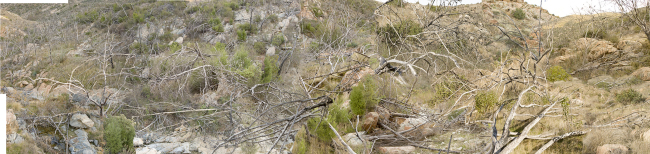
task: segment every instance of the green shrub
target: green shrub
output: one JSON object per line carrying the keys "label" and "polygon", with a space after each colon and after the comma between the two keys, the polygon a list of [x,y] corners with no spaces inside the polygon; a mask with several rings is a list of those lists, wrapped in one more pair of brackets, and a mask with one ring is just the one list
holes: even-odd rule
{"label": "green shrub", "polygon": [[278,21],[278,19],[277,15],[273,14],[269,15],[267,18],[270,22],[274,23]]}
{"label": "green shrub", "polygon": [[240,30],[244,30],[249,33],[254,34],[255,34],[257,30],[256,26],[252,25],[249,23],[244,23],[246,24],[242,24],[238,25],[238,29]]}
{"label": "green shrub", "polygon": [[492,92],[480,92],[482,93],[478,93],[475,97],[475,108],[480,114],[484,114],[490,112],[496,106],[498,102],[496,94]]}
{"label": "green shrub", "polygon": [[605,31],[601,30],[589,30],[585,33],[585,37],[590,38],[595,38],[602,39],[607,37],[607,33]]}
{"label": "green shrub", "polygon": [[246,31],[242,30],[237,30],[237,34],[239,42],[240,41],[245,41],[247,36],[247,35]]}
{"label": "green shrub", "polygon": [[132,16],[133,23],[137,24],[140,23],[144,23],[144,15],[140,14],[141,13],[134,12]]}
{"label": "green shrub", "polygon": [[[202,93],[204,89],[209,90],[216,90],[217,86],[219,82],[217,79],[209,78],[205,78],[202,73],[203,72],[193,72],[190,77],[189,82],[189,92],[193,94],[200,94]],[[207,86],[206,84],[207,81]]]}
{"label": "green shrub", "polygon": [[262,74],[262,83],[267,83],[275,79],[277,75],[277,73],[279,69],[277,63],[277,56],[267,56],[264,60],[264,70]]}
{"label": "green shrub", "polygon": [[261,21],[261,17],[259,15],[255,15],[257,16],[254,16],[254,20],[252,20],[256,23],[260,23]]}
{"label": "green shrub", "polygon": [[549,82],[553,82],[562,80],[566,80],[570,78],[570,75],[560,66],[553,66],[547,70],[547,79]]}
{"label": "green shrub", "polygon": [[310,20],[306,19],[308,20],[304,20],[300,23],[301,29],[301,33],[310,37],[315,37],[317,32],[321,27],[321,26],[317,21],[313,20]]}
{"label": "green shrub", "polygon": [[351,92],[350,93],[350,105],[352,112],[356,115],[363,115],[367,109],[372,108],[375,106],[378,101],[376,98],[375,89],[376,91],[375,81],[370,76],[366,76],[359,82],[357,86],[353,87]]}
{"label": "green shrub", "polygon": [[404,38],[407,35],[414,35],[418,34],[422,32],[422,26],[418,23],[411,20],[407,20],[393,25],[395,27],[390,27],[392,26],[388,24],[384,27],[383,27],[378,31],[378,35],[383,36],[383,37],[382,41],[387,42],[390,40],[394,41],[399,40],[400,37]]}
{"label": "green shrub", "polygon": [[225,51],[226,44],[225,46],[225,44],[220,42],[216,42],[215,45],[215,50],[218,51]]}
{"label": "green shrub", "polygon": [[91,23],[98,19],[99,15],[99,13],[95,10],[87,12],[77,14],[76,18],[77,22],[82,23]]}
{"label": "green shrub", "polygon": [[218,18],[213,18],[209,20],[208,23],[212,28],[213,31],[218,32],[224,32],[224,28],[220,19]]}
{"label": "green shrub", "polygon": [[255,51],[259,54],[262,55],[264,55],[266,51],[266,43],[264,42],[255,42],[253,46]]}
{"label": "green shrub", "polygon": [[526,14],[525,13],[522,9],[518,8],[516,10],[511,13],[512,17],[517,18],[515,19],[521,20],[526,18]]}
{"label": "green shrub", "polygon": [[219,48],[217,48],[217,51],[219,51],[219,63],[217,64],[221,64],[223,66],[228,65],[228,55],[226,51],[224,50],[219,50]]}
{"label": "green shrub", "polygon": [[390,5],[398,7],[403,7],[404,5],[404,4],[403,0],[392,0],[394,1],[387,3]]}
{"label": "green shrub", "polygon": [[232,61],[232,64],[234,68],[239,70],[244,69],[248,67],[252,64],[252,61],[250,60],[248,50],[247,51],[246,47],[240,46],[237,50]]}
{"label": "green shrub", "polygon": [[225,7],[221,13],[221,16],[225,18],[226,18],[230,19],[228,20],[230,24],[231,23],[232,25],[234,18],[234,14],[233,9],[229,8],[231,7],[226,7],[226,9]]}
{"label": "green shrub", "polygon": [[128,119],[123,115],[119,116],[110,116],[105,120],[104,125],[104,135],[106,142],[107,153],[118,153],[123,151],[123,149],[129,150],[133,148],[133,139],[135,135],[135,130],[132,121]]}
{"label": "green shrub", "polygon": [[351,42],[346,45],[348,48],[354,48],[358,47],[358,44],[354,42]]}
{"label": "green shrub", "polygon": [[219,33],[224,32],[224,28],[222,24],[218,24],[214,26],[213,25],[212,30],[216,32],[221,32]]}
{"label": "green shrub", "polygon": [[300,129],[295,136],[295,140],[294,145],[295,143],[295,147],[292,151],[293,153],[300,154],[304,154],[308,151],[309,143],[306,138],[310,137],[306,135],[306,133],[305,129]]}
{"label": "green shrub", "polygon": [[314,15],[316,17],[323,17],[324,15],[323,11],[319,8],[317,7],[311,7],[311,11]]}
{"label": "green shrub", "polygon": [[134,43],[132,43],[129,47],[129,49],[131,53],[142,54],[148,54],[148,52],[146,44],[138,42]]}
{"label": "green shrub", "polygon": [[[349,120],[352,116],[349,113],[349,109],[341,109],[340,104],[342,102],[338,102],[328,108],[327,118],[322,118],[324,119],[318,117],[309,119],[307,125],[310,130],[316,129],[315,133],[311,134],[316,134],[319,140],[325,142],[330,143],[335,136],[335,133],[331,129],[328,124],[328,123],[337,128],[338,131],[345,131],[345,125],[349,124]],[[349,130],[348,132],[353,132],[353,130]],[[343,128],[340,127],[343,126]]]}
{"label": "green shrub", "polygon": [[172,52],[172,53],[177,51],[181,49],[182,47],[182,45],[177,42],[173,42],[169,47],[170,52]]}
{"label": "green shrub", "polygon": [[159,39],[163,41],[164,42],[170,41],[174,39],[173,36],[170,31],[166,31],[164,34],[159,36]]}
{"label": "green shrub", "polygon": [[240,5],[238,4],[236,3],[238,2],[228,2],[224,3],[224,5],[225,6],[231,9],[232,10],[238,10],[240,9]]}
{"label": "green shrub", "polygon": [[194,6],[190,8],[185,11],[185,13],[190,14],[192,14],[199,11],[201,8],[200,6]]}
{"label": "green shrub", "polygon": [[282,45],[285,41],[285,39],[283,35],[279,34],[277,36],[276,34],[273,38],[271,43],[276,46],[278,46]]}
{"label": "green shrub", "polygon": [[632,103],[636,104],[637,103],[641,103],[645,101],[645,98],[643,98],[642,94],[637,91],[633,89],[629,89],[616,94],[616,100],[620,103],[627,104]]}

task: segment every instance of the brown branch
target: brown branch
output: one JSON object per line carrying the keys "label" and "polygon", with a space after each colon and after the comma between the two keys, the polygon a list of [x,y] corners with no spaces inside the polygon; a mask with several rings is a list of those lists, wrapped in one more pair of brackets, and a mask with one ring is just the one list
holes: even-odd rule
{"label": "brown branch", "polygon": [[584,131],[573,131],[575,132],[570,132],[560,136],[555,137],[551,140],[542,146],[535,154],[540,154],[542,153],[554,143],[564,138],[571,136],[578,135],[582,135],[587,133]]}

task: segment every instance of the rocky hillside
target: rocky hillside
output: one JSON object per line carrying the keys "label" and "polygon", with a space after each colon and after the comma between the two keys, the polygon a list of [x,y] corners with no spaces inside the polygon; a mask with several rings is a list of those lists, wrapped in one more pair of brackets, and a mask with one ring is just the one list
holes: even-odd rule
{"label": "rocky hillside", "polygon": [[8,96],[7,153],[314,153],[429,153],[438,152],[461,153],[644,153],[649,150],[650,136],[647,113],[650,91],[650,43],[640,27],[621,14],[608,13],[558,18],[537,6],[518,1],[485,0],[480,4],[460,5],[455,1],[443,1],[428,5],[407,3],[397,0],[381,3],[370,0],[273,0],[267,1],[237,0],[156,1],[150,0],[128,1],[75,0],[65,4],[0,4],[0,92]]}

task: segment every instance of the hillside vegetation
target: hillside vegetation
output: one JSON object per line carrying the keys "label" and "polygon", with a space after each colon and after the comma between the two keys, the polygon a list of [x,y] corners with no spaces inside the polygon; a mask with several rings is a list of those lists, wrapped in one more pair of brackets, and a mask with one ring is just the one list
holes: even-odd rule
{"label": "hillside vegetation", "polygon": [[456,0],[439,1],[426,5],[395,0],[382,3],[371,0],[241,0],[139,1],[72,0],[67,4],[0,4],[0,93],[7,94],[7,153],[355,153],[646,153],[650,144],[650,128],[648,116],[650,89],[650,43],[641,26],[629,18],[633,12],[569,16],[560,18],[537,6],[523,2],[489,1],[461,6]]}

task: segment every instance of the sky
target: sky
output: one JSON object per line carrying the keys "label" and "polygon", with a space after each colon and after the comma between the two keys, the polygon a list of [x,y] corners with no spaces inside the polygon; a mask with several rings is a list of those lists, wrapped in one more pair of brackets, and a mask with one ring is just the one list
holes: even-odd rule
{"label": "sky", "polygon": [[[552,14],[562,17],[569,15],[578,14],[589,14],[587,10],[602,10],[599,12],[614,12],[616,9],[612,3],[605,0],[542,0],[542,7],[547,10]],[[480,3],[482,0],[462,0],[461,4],[473,4]],[[432,0],[404,0],[407,2],[414,3],[419,1],[420,4],[427,4]],[[530,4],[534,4],[539,6],[540,0],[523,0]],[[385,2],[387,0],[376,0],[381,2]],[[590,9],[594,7],[596,9]]]}

